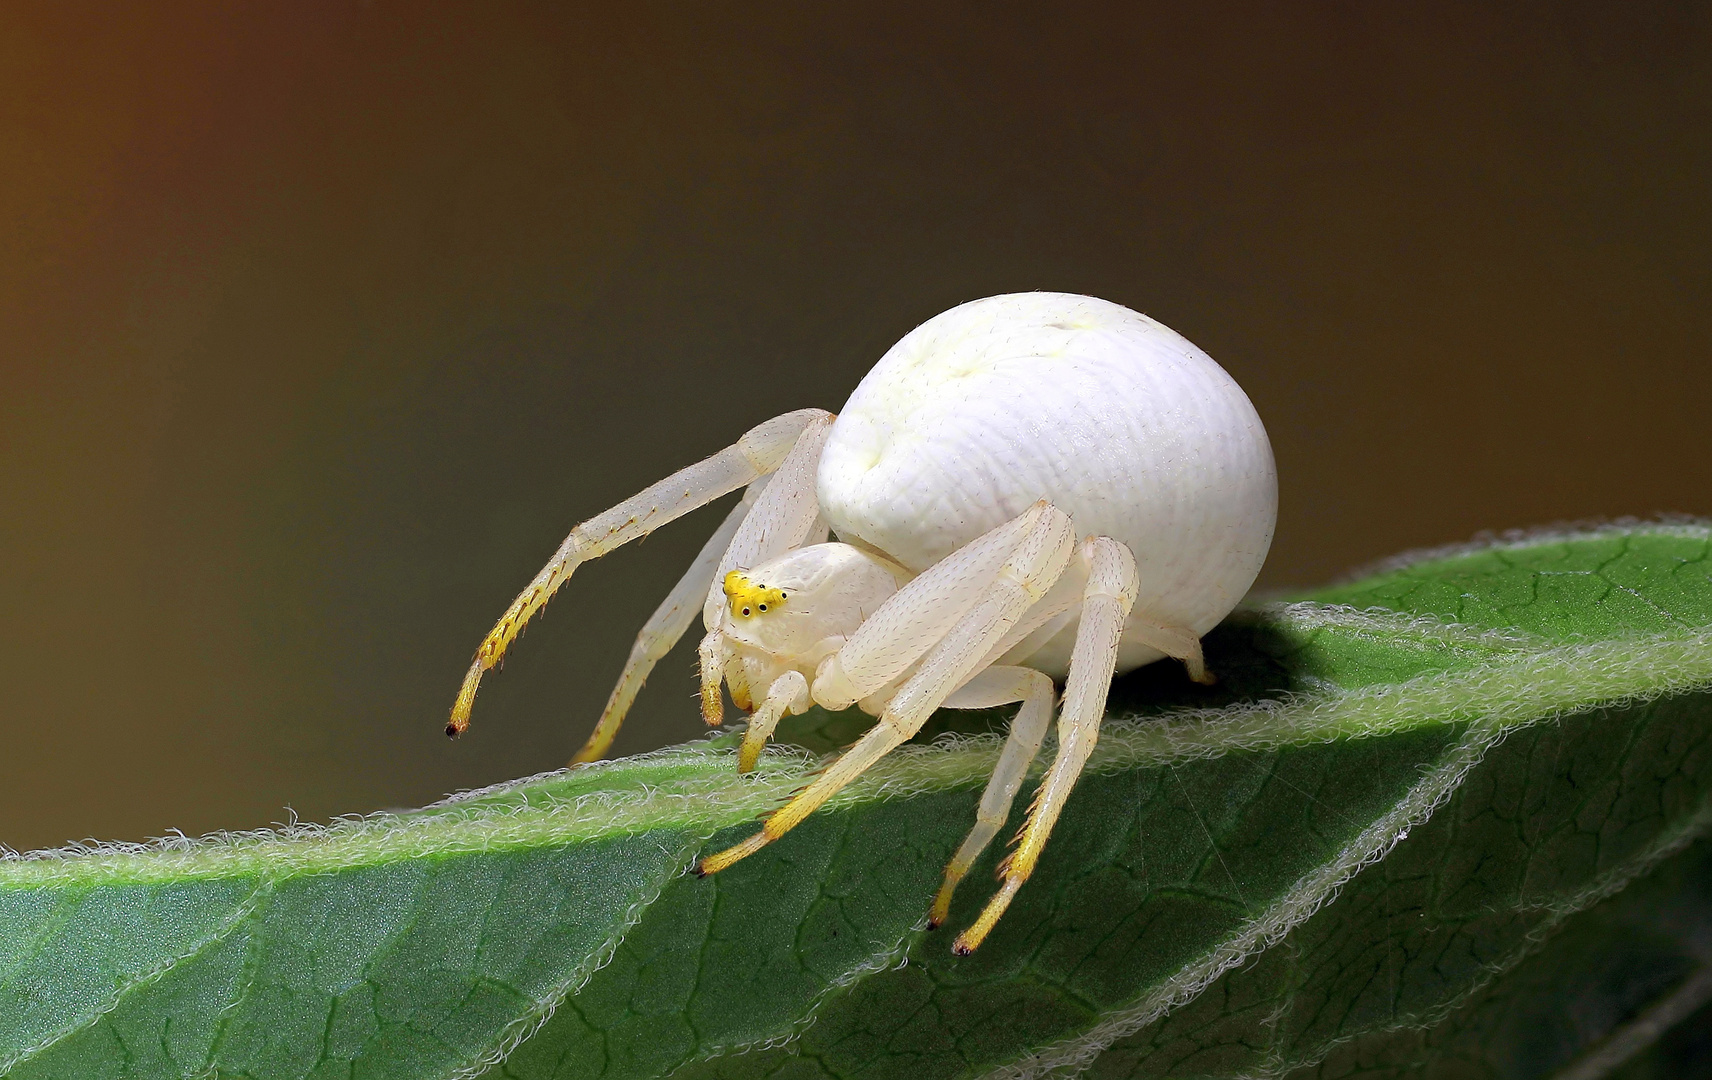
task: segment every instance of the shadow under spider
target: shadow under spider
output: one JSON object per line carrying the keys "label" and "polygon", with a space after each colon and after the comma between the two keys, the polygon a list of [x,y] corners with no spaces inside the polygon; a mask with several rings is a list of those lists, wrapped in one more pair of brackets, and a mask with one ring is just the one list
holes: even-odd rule
{"label": "shadow under spider", "polygon": [[[1166,659],[1118,677],[1112,684],[1107,707],[1108,716],[1139,718],[1160,715],[1178,708],[1219,708],[1241,701],[1270,699],[1310,687],[1306,665],[1300,662],[1301,640],[1288,638],[1261,612],[1237,612],[1207,634],[1202,642],[1209,669],[1219,678],[1216,686],[1204,687],[1189,681],[1182,664]],[[816,706],[802,715],[782,719],[773,741],[824,755],[846,748],[873,726],[874,718],[856,708],[831,713]],[[926,743],[945,734],[1005,733],[1018,705],[979,710],[941,709],[933,715],[911,742]]]}

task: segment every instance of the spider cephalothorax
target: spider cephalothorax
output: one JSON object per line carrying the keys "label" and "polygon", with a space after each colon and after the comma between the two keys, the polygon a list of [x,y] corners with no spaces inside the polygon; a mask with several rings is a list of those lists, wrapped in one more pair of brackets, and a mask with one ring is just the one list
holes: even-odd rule
{"label": "spider cephalothorax", "polygon": [[1068,294],[1026,292],[974,301],[932,318],[896,344],[860,384],[840,416],[812,409],[785,414],[751,429],[734,445],[579,526],[482,643],[454,707],[449,732],[465,728],[477,685],[530,617],[578,566],[736,488],[748,489],[640,635],[603,715],[576,761],[602,757],[645,676],[687,629],[699,603],[707,632],[700,646],[703,718],[722,722],[722,685],[750,718],[737,766],[750,770],[779,719],[816,703],[835,710],[857,705],[878,718],[873,728],[743,843],[701,860],[699,871],[714,873],[772,842],[920,728],[934,710],[1022,703],[970,834],[949,865],[929,921],[942,922],[957,883],[1000,828],[1053,719],[1056,680],[1064,681],[1057,750],[994,897],[954,947],[969,952],[985,937],[1027,877],[1093,746],[1113,673],[1172,656],[1198,681],[1208,681],[1198,640],[1244,595],[1266,557],[1276,514],[1275,470],[1265,431],[1244,393],[1213,360],[1165,326],[1114,303]]}

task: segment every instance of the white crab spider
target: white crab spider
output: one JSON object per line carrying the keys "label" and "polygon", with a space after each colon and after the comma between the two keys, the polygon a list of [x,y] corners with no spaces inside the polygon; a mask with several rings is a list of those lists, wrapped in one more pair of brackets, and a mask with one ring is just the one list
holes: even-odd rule
{"label": "white crab spider", "polygon": [[900,340],[862,381],[839,416],[813,409],[787,413],[751,429],[735,444],[577,527],[480,646],[453,710],[449,734],[464,730],[480,678],[575,567],[741,486],[748,490],[641,633],[602,717],[575,761],[602,757],[648,672],[685,632],[700,602],[707,634],[701,646],[703,718],[721,723],[721,682],[751,715],[738,766],[748,771],[782,715],[856,705],[879,718],[873,728],[741,844],[700,861],[698,872],[717,872],[779,837],[920,728],[935,710],[1022,703],[969,835],[951,861],[930,913],[930,926],[944,920],[955,886],[1000,827],[1053,718],[1055,680],[1065,681],[1056,753],[993,898],[953,947],[964,954],[978,946],[1026,879],[1095,742],[1112,676],[1169,655],[1207,683],[1199,639],[1231,610],[1253,582],[1269,547],[1276,515],[1275,465],[1263,426],[1242,389],[1207,355],[1160,323],[1114,303],[1070,294],[1024,292],[969,302],[929,320]]}

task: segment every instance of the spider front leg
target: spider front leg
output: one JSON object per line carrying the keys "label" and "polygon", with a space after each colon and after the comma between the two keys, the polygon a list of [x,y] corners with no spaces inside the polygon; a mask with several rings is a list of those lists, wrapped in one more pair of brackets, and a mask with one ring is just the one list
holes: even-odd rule
{"label": "spider front leg", "polygon": [[1134,556],[1124,544],[1103,536],[1088,541],[1089,575],[1059,723],[1058,750],[1052,765],[1037,793],[1016,848],[1000,866],[1001,887],[974,923],[957,937],[952,951],[966,956],[980,945],[1034,869],[1042,849],[1095,744],[1115,666],[1118,646],[1139,586]]}
{"label": "spider front leg", "polygon": [[[702,860],[696,870],[703,875],[720,871],[782,836],[894,748],[913,736],[955,689],[964,684],[1030,607],[1049,589],[1068,563],[1074,542],[1070,518],[1048,504],[1037,504],[1017,520],[1027,523],[1029,531],[1016,543],[969,611],[928,650],[918,669],[889,700],[875,726],[803,791],[767,818],[761,831],[746,841]],[[945,595],[934,589],[916,597]],[[903,589],[893,599],[906,596]]]}
{"label": "spider front leg", "polygon": [[824,413],[805,428],[734,535],[707,584],[703,607],[703,622],[708,631],[698,649],[701,684],[701,708],[704,721],[711,727],[723,723],[723,703],[720,692],[725,660],[723,636],[719,629],[725,575],[734,569],[753,566],[798,547],[824,527],[815,492],[818,463],[833,417]]}
{"label": "spider front leg", "polygon": [[830,414],[813,408],[780,415],[749,430],[733,445],[696,464],[679,471],[610,509],[576,526],[549,561],[511,605],[481,643],[454,704],[446,733],[455,736],[466,729],[481,677],[496,665],[529,620],[582,563],[592,560],[777,469],[809,425],[830,423]]}
{"label": "spider front leg", "polygon": [[769,688],[765,699],[751,716],[739,754],[738,773],[748,773],[755,769],[760,754],[781,718],[788,712],[795,714],[806,710],[810,702],[809,681],[799,672],[791,670],[778,677]]}
{"label": "spider front leg", "polygon": [[605,756],[638,692],[659,660],[672,650],[693,621],[720,563],[734,536],[770,477],[763,477],[750,484],[743,497],[701,549],[692,564],[638,634],[624,668],[593,731],[569,763],[573,765],[596,761]]}

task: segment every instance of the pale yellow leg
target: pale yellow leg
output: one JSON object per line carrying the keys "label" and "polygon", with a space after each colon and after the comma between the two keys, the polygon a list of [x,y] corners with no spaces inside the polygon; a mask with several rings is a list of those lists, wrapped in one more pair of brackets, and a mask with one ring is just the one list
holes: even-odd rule
{"label": "pale yellow leg", "polygon": [[1127,547],[1111,538],[1093,537],[1085,546],[1091,568],[1059,722],[1059,743],[1056,757],[1034,800],[1017,847],[1001,866],[1002,886],[974,923],[957,937],[952,951],[964,956],[980,945],[1034,869],[1046,841],[1096,741],[1115,665],[1118,645],[1138,588],[1135,560]]}
{"label": "pale yellow leg", "polygon": [[1188,628],[1162,626],[1155,623],[1133,620],[1128,627],[1129,636],[1182,662],[1190,679],[1201,685],[1214,685],[1217,679],[1205,666],[1200,637]]}
{"label": "pale yellow leg", "polygon": [[751,716],[740,751],[738,771],[743,774],[753,771],[763,748],[780,720],[787,712],[798,713],[806,710],[809,704],[809,686],[805,677],[796,671],[788,671],[773,682],[763,703]]}
{"label": "pale yellow leg", "polygon": [[708,874],[722,870],[783,835],[890,751],[915,734],[953,689],[968,681],[975,668],[1033,603],[1048,589],[1070,560],[1073,538],[1069,517],[1048,505],[1002,565],[987,590],[968,613],[923,658],[921,666],[890,701],[874,727],[811,784],[767,819],[761,831],[747,841],[700,861],[697,873]]}
{"label": "pale yellow leg", "polygon": [[870,697],[898,679],[952,629],[986,593],[1001,565],[1015,552],[1045,515],[1061,513],[1042,500],[1022,513],[948,555],[903,586],[872,613],[833,655],[822,661],[811,687],[816,703],[835,712]]}
{"label": "pale yellow leg", "polygon": [[711,629],[726,600],[722,585],[727,571],[751,568],[802,545],[823,525],[817,498],[818,463],[834,416],[823,414],[806,425],[755,501],[754,506],[721,557],[704,600],[704,623]]}
{"label": "pale yellow leg", "polygon": [[952,708],[985,708],[1020,700],[1025,702],[1012,722],[1001,756],[981,799],[974,826],[945,869],[944,881],[930,908],[928,928],[937,928],[946,918],[957,885],[1008,818],[1014,798],[1041,745],[1053,715],[1054,686],[1051,678],[1039,671],[1020,667],[989,667],[948,698],[945,705]]}
{"label": "pale yellow leg", "polygon": [[816,485],[819,459],[833,419],[830,413],[824,414],[807,424],[719,558],[703,599],[703,621],[708,633],[700,648],[702,718],[712,727],[723,722],[723,703],[719,693],[722,677],[728,682],[740,707],[747,708],[748,691],[760,691],[762,687],[738,688],[741,680],[735,668],[726,669],[723,636],[718,629],[725,598],[722,585],[728,571],[752,567],[800,546],[825,526],[819,512]]}
{"label": "pale yellow leg", "polygon": [[717,630],[711,630],[703,638],[698,647],[701,713],[705,723],[711,727],[719,727],[723,722],[724,715],[721,688],[724,677],[725,656],[723,635]]}
{"label": "pale yellow leg", "polygon": [[824,410],[808,409],[785,414],[754,427],[730,447],[655,484],[609,510],[576,526],[547,564],[514,601],[480,645],[452,709],[446,733],[454,736],[466,729],[482,675],[495,666],[535,612],[539,610],[578,567],[778,468],[806,427],[829,416]]}
{"label": "pale yellow leg", "polygon": [[1086,569],[1078,557],[1042,599],[1035,604],[995,648],[990,662],[997,665],[1013,666],[1023,662],[1048,641],[1057,635],[1078,612],[1086,582]]}
{"label": "pale yellow leg", "polygon": [[625,666],[593,731],[571,761],[572,766],[604,758],[637,694],[659,660],[672,650],[695,618],[721,558],[766,480],[765,476],[749,486],[749,490],[703,546],[690,567],[640,631]]}

